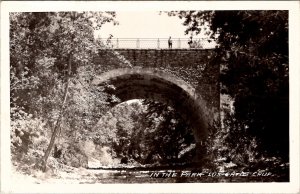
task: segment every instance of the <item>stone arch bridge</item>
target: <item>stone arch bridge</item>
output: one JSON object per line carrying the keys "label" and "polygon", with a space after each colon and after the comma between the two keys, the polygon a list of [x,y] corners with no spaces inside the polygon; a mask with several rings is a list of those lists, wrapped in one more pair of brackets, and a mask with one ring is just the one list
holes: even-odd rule
{"label": "stone arch bridge", "polygon": [[95,85],[110,84],[115,86],[114,94],[123,102],[132,99],[150,99],[166,103],[172,106],[181,114],[182,118],[192,126],[195,139],[196,140],[197,158],[202,157],[203,150],[202,142],[208,137],[210,127],[215,123],[219,124],[220,115],[219,112],[220,105],[219,64],[212,63],[210,59],[215,52],[211,49],[117,49],[102,49],[94,60],[95,64],[100,63],[105,65],[105,71],[95,77],[92,83]]}

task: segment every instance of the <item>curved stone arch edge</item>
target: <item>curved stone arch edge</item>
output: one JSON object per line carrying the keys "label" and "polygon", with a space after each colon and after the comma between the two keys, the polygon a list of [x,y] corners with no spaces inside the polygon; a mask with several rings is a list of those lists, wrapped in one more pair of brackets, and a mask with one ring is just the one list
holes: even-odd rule
{"label": "curved stone arch edge", "polygon": [[[198,139],[198,141],[202,141],[207,137],[209,132],[208,130],[208,126],[212,124],[209,121],[210,116],[209,113],[206,103],[199,93],[197,94],[195,89],[189,84],[177,76],[173,75],[174,74],[164,72],[160,70],[148,68],[119,68],[112,70],[108,71],[96,76],[92,81],[92,85],[97,86],[103,84],[109,84],[110,80],[119,77],[127,75],[135,75],[133,74],[152,76],[150,77],[161,79],[167,82],[167,83],[174,84],[180,88],[186,93],[187,93],[190,98],[193,99],[195,104],[198,109],[199,106],[199,110],[203,121],[203,127],[206,129],[202,129],[201,132],[200,139]],[[197,136],[200,137],[197,135],[195,135],[195,140]]]}

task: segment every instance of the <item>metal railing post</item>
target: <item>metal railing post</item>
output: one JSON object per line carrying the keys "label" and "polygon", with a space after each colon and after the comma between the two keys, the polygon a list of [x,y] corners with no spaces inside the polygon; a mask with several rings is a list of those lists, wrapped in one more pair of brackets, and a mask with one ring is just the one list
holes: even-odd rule
{"label": "metal railing post", "polygon": [[140,46],[140,41],[141,40],[137,39],[136,44],[137,48],[141,47]]}
{"label": "metal railing post", "polygon": [[[168,48],[168,39],[164,38],[123,38],[111,38],[104,39],[100,37],[96,39],[101,44],[109,49],[118,48],[116,49],[125,48],[132,48],[141,49],[145,48],[162,49]],[[173,46],[174,48],[183,49],[189,49],[196,48],[201,49],[208,48],[213,49],[214,45],[211,46],[210,44],[213,40],[205,38],[200,38],[193,40],[193,44],[190,43],[190,39],[184,38],[179,38],[177,37],[173,39]],[[136,44],[134,47],[134,43]],[[156,42],[156,46],[155,48],[155,44]]]}

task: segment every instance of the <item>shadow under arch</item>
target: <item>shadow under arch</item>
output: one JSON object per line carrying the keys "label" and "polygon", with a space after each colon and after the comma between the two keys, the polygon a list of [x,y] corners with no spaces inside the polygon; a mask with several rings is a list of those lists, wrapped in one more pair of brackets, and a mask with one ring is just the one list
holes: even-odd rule
{"label": "shadow under arch", "polygon": [[96,86],[102,86],[106,84],[113,85],[114,89],[109,92],[113,94],[123,102],[134,99],[149,99],[165,103],[175,108],[186,122],[192,127],[195,140],[198,145],[208,137],[208,124],[205,112],[205,104],[200,95],[196,93],[195,89],[190,85],[176,76],[159,70],[148,68],[121,68],[106,72],[97,76],[93,79],[92,84]]}

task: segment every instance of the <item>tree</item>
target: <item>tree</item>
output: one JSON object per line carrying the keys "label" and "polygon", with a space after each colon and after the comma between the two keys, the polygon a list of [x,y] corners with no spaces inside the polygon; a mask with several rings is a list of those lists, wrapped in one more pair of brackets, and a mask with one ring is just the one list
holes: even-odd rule
{"label": "tree", "polygon": [[[167,104],[155,101],[147,100],[142,101],[147,108],[144,119],[146,123],[147,129],[144,137],[145,145],[149,150],[147,156],[143,162],[146,163],[153,162],[158,162],[161,164],[166,164],[170,165],[178,163],[189,163],[194,155],[192,152],[186,153],[185,150],[193,144],[195,144],[195,140],[193,135],[191,126],[187,123],[175,109]],[[184,157],[181,156],[184,151]]]}
{"label": "tree", "polygon": [[102,117],[94,128],[94,132],[91,132],[90,136],[93,137],[95,144],[104,147],[110,147],[112,156],[120,159],[125,158],[131,163],[140,164],[149,164],[147,165],[159,164],[170,165],[178,163],[187,163],[193,155],[192,151],[188,150],[195,141],[191,130],[187,124],[173,108],[163,103],[147,100],[137,102],[128,104],[127,102],[122,103],[111,109]]}
{"label": "tree", "polygon": [[11,83],[11,107],[23,110],[34,115],[34,117],[43,117],[47,119],[48,126],[54,129],[49,146],[46,152],[43,160],[44,166],[51,151],[56,137],[60,128],[60,124],[67,107],[71,104],[67,100],[70,82],[71,79],[75,79],[78,74],[78,69],[83,66],[92,65],[90,59],[97,53],[98,45],[94,39],[93,31],[101,27],[104,23],[114,21],[115,12],[75,12],[34,12],[30,13],[10,13],[10,39]]}
{"label": "tree", "polygon": [[[68,66],[69,56],[72,50],[72,75],[76,75],[78,67],[92,63],[91,58],[97,51],[98,46],[94,40],[93,30],[101,27],[106,22],[113,21],[114,13],[90,12],[83,12],[79,13],[75,12],[35,12],[33,13],[11,13],[10,18],[10,59],[11,73],[15,75],[18,79],[25,79],[31,82],[42,96],[46,96],[53,90],[53,86],[57,86],[57,82],[63,80],[68,71]],[[34,106],[29,106],[29,99],[34,99],[31,101],[36,101],[36,92],[32,90],[29,94],[25,87],[19,90],[21,81],[12,79],[11,86],[13,93],[19,96],[16,102],[22,104],[28,112],[33,112]],[[31,90],[34,88],[28,88]]]}
{"label": "tree", "polygon": [[247,135],[250,144],[251,137],[255,137],[258,143],[258,147],[261,153],[273,156],[280,156],[284,159],[288,161],[289,147],[289,77],[288,72],[289,68],[288,47],[288,11],[182,11],[180,12],[170,12],[169,15],[176,15],[185,20],[183,24],[187,26],[186,33],[200,33],[204,24],[209,24],[208,34],[217,42],[218,46],[211,62],[221,64],[221,93],[230,95],[234,101],[234,123],[230,131],[232,140],[238,137],[242,139]]}

